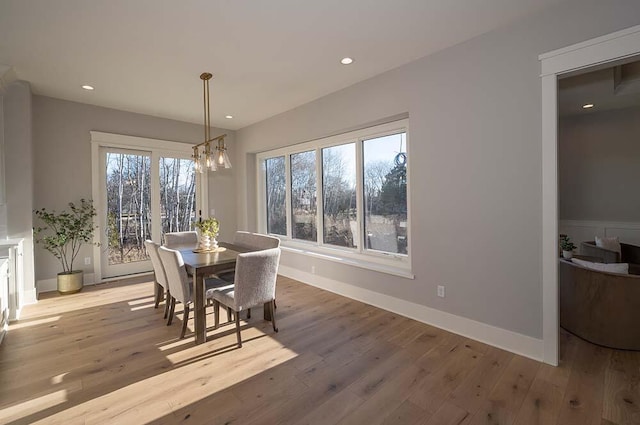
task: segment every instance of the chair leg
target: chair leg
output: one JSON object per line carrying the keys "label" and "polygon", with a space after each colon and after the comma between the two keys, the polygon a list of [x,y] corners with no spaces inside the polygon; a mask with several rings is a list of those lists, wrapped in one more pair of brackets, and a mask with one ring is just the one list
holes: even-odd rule
{"label": "chair leg", "polygon": [[155,299],[154,308],[157,309],[161,300],[161,297],[163,293],[163,289],[158,283],[154,283],[154,297]]}
{"label": "chair leg", "polygon": [[170,302],[169,300],[170,306],[169,313],[168,317],[167,326],[170,326],[172,322],[175,310],[175,303],[176,301],[174,297],[171,297]]}
{"label": "chair leg", "polygon": [[230,322],[232,321],[233,316],[232,311],[230,307],[227,307],[227,321]]}
{"label": "chair leg", "polygon": [[218,329],[219,325],[219,313],[220,305],[219,301],[215,300],[213,301],[214,305],[214,329]]}
{"label": "chair leg", "polygon": [[165,305],[164,314],[163,318],[166,319],[168,318],[169,309],[171,301],[172,298],[168,289],[167,289],[165,297]]}
{"label": "chair leg", "polygon": [[186,333],[187,325],[189,318],[190,308],[188,304],[185,304],[184,307],[183,323],[181,332],[180,339],[183,339]]}
{"label": "chair leg", "polygon": [[273,305],[274,309],[277,309],[276,300],[274,299],[273,301]]}
{"label": "chair leg", "polygon": [[251,309],[249,309],[251,308],[247,309],[247,320],[251,318]]}
{"label": "chair leg", "polygon": [[238,347],[241,348],[242,348],[242,344],[240,326],[240,315],[238,311],[235,311],[235,316],[236,330]]}
{"label": "chair leg", "polygon": [[275,300],[272,300],[270,303],[271,315],[271,319],[274,331],[274,332],[278,333],[278,329],[276,325],[275,308]]}

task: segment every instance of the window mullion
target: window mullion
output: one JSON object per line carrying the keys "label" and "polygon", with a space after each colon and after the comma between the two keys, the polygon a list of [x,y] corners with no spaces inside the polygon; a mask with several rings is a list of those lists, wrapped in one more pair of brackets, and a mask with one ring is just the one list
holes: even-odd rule
{"label": "window mullion", "polygon": [[293,239],[292,226],[292,215],[293,213],[292,204],[291,183],[292,185],[291,170],[291,155],[288,153],[284,155],[285,157],[285,192],[286,196],[285,200],[286,214],[286,235],[289,239]]}
{"label": "window mullion", "polygon": [[316,206],[317,212],[316,216],[317,228],[317,241],[319,245],[324,245],[324,211],[323,188],[323,179],[322,156],[322,149],[318,148],[316,150]]}
{"label": "window mullion", "polygon": [[360,138],[356,142],[356,216],[358,236],[358,245],[357,249],[360,253],[364,252],[364,242],[365,238],[363,221],[364,223],[364,200],[363,193],[364,189],[363,152],[362,146],[363,142]]}

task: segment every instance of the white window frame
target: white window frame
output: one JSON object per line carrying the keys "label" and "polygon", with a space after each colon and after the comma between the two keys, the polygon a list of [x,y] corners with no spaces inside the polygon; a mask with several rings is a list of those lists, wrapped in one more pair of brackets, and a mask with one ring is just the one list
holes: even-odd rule
{"label": "white window frame", "polygon": [[[146,152],[150,153],[152,170],[151,183],[152,204],[160,204],[159,192],[158,164],[161,157],[181,158],[186,159],[191,158],[193,144],[185,143],[100,132],[96,131],[90,131],[91,139],[92,179],[92,195],[99,219],[101,212],[106,210],[100,188],[101,180],[100,176],[102,164],[100,160],[100,152],[102,148],[115,149],[121,149]],[[208,215],[208,181],[206,173],[196,173],[196,186],[200,188],[196,196],[196,211],[201,210],[205,219]],[[94,245],[93,250],[93,259],[95,282],[103,281],[102,275],[101,250],[105,248]],[[157,225],[152,225],[152,238],[156,243],[161,243],[161,227]],[[152,223],[161,223],[159,208],[155,208],[151,218]],[[105,230],[100,228],[94,234],[94,242],[98,244],[101,240],[101,233]],[[117,279],[122,277],[114,277],[103,280]]]}
{"label": "white window frame", "polygon": [[[316,257],[412,279],[416,277],[411,272],[412,239],[411,232],[411,198],[410,193],[411,177],[409,131],[409,119],[404,119],[379,125],[259,153],[256,157],[257,177],[257,201],[258,209],[257,226],[259,232],[267,233],[266,176],[265,162],[267,159],[284,156],[285,164],[287,235],[273,235],[281,238],[283,250]],[[364,231],[363,154],[363,142],[368,139],[405,132],[405,140],[408,160],[407,165],[407,254],[388,253],[365,248]],[[323,202],[322,171],[322,149],[355,142],[356,150],[356,200],[358,235],[358,243],[356,248],[342,247],[324,244],[324,215],[322,209]],[[316,190],[317,214],[316,218],[317,234],[317,241],[308,241],[292,238],[291,183],[290,167],[291,155],[308,151],[316,151]]]}

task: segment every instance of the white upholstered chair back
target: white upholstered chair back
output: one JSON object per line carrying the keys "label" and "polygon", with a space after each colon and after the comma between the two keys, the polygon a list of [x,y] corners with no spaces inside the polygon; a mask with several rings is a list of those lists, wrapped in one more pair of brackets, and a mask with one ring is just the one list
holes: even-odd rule
{"label": "white upholstered chair back", "polygon": [[275,293],[277,273],[280,255],[280,248],[269,249],[239,254],[236,263],[234,287],[234,310],[238,311],[275,300]]}
{"label": "white upholstered chair back", "polygon": [[175,299],[185,304],[191,301],[191,287],[182,256],[179,251],[160,246],[158,252],[166,273],[170,293]]}
{"label": "white upholstered chair back", "polygon": [[280,240],[276,237],[255,233],[243,231],[237,231],[235,235],[234,244],[240,246],[253,249],[260,250],[275,248],[278,248],[280,245]]}
{"label": "white upholstered chair back", "polygon": [[147,251],[151,260],[154,271],[156,282],[166,289],[168,288],[167,279],[163,264],[162,263],[159,256],[158,249],[160,245],[150,240],[145,240],[144,244]]}
{"label": "white upholstered chair back", "polygon": [[197,248],[198,244],[198,235],[196,231],[186,231],[182,232],[176,232],[168,233],[164,234],[165,242],[164,246],[168,248],[176,250],[187,249],[193,249]]}

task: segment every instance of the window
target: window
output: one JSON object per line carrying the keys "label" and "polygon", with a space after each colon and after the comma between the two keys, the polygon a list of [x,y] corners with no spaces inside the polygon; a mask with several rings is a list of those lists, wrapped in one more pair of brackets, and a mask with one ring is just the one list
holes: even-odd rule
{"label": "window", "polygon": [[323,188],[324,242],[328,244],[353,248],[357,246],[356,187],[356,154],[355,143],[335,146],[322,149]]}
{"label": "window", "polygon": [[279,235],[286,235],[286,212],[285,208],[286,198],[286,193],[285,156],[271,158],[266,160],[266,179],[267,201],[267,232]]}
{"label": "window", "polygon": [[407,181],[405,132],[386,136],[363,140],[364,196],[366,248],[386,252],[407,254]]}
{"label": "window", "polygon": [[409,267],[408,161],[407,144],[408,120],[404,120],[258,154],[260,185],[259,225],[261,231],[277,235],[283,240],[283,247],[304,248],[305,252],[384,263],[390,262],[405,269]]}
{"label": "window", "polygon": [[291,155],[291,180],[292,238],[310,241],[317,240],[317,211],[316,174],[315,151],[308,151]]}

